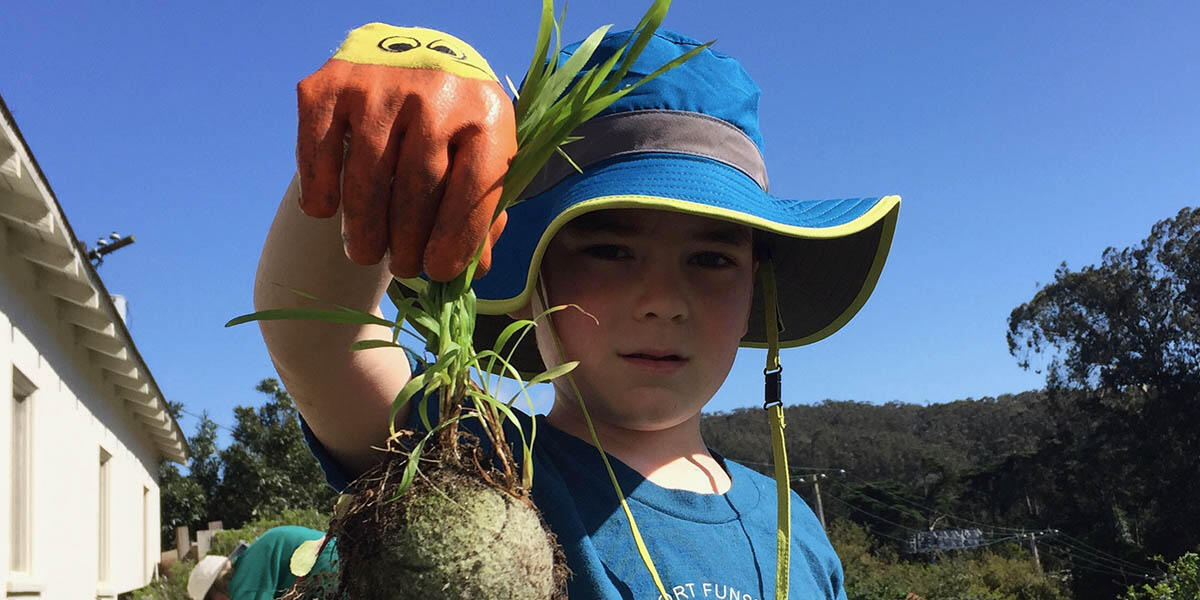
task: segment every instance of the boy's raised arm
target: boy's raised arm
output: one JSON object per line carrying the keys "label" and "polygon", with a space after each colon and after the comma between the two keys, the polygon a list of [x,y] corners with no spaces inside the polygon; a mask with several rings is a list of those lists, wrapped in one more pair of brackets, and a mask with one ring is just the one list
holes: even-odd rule
{"label": "boy's raised arm", "polygon": [[[327,301],[375,313],[393,275],[449,281],[462,272],[478,247],[483,246],[478,275],[485,273],[490,262],[490,248],[504,227],[504,214],[493,222],[503,179],[517,146],[512,104],[485,60],[466,43],[438,31],[372,23],[351,31],[332,59],[298,85],[297,173],[281,203],[263,249],[255,285],[255,310],[307,307],[315,304],[289,290],[294,288]],[[411,376],[403,350],[388,348],[351,352],[355,340],[392,338],[388,328],[292,320],[260,321],[264,339],[279,375],[313,432],[354,478],[382,456],[370,448],[386,441],[391,402]]]}
{"label": "boy's raised arm", "polygon": [[[308,424],[332,455],[355,476],[373,464],[375,453],[369,447],[382,444],[388,433],[387,420],[392,400],[410,377],[408,362],[401,349],[385,348],[351,352],[351,343],[365,339],[390,339],[390,329],[375,325],[362,326],[298,320],[259,321],[264,340],[279,376]],[[256,277],[254,295],[255,309],[317,307],[316,303],[290,291],[289,287],[339,304],[379,314],[378,306],[392,277],[385,262],[365,267],[349,261],[343,249],[340,218],[318,219],[307,216],[299,209],[299,182],[293,178],[281,202],[263,248]]]}

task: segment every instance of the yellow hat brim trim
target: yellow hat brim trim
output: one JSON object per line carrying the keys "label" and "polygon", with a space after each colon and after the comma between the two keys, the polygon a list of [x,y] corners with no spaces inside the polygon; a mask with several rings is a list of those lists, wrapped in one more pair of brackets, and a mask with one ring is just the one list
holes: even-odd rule
{"label": "yellow hat brim trim", "polygon": [[[746,225],[761,230],[789,237],[807,239],[830,239],[843,237],[863,231],[882,220],[884,225],[876,255],[864,285],[852,305],[829,326],[799,341],[791,340],[783,346],[788,347],[810,343],[827,336],[843,326],[862,306],[873,290],[887,257],[895,226],[901,199],[897,194],[882,197],[872,209],[850,222],[835,227],[813,228],[789,226],[734,210],[715,207],[704,204],[663,197],[636,195],[615,195],[594,198],[575,204],[557,216],[544,231],[533,253],[523,291],[512,299],[478,300],[478,312],[482,314],[505,314],[517,311],[526,305],[534,288],[541,261],[551,239],[568,222],[581,215],[598,210],[627,208],[660,209],[712,218]],[[423,289],[424,279],[404,280],[406,285],[415,289]]]}

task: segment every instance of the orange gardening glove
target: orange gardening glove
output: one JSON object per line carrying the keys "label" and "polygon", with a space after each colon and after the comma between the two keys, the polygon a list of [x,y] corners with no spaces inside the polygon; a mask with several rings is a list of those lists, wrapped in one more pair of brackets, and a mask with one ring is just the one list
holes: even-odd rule
{"label": "orange gardening glove", "polygon": [[512,104],[488,64],[472,47],[452,36],[425,28],[405,28],[374,22],[351,31],[335,55],[298,85],[299,117],[297,159],[301,187],[300,208],[312,217],[332,217],[341,203],[346,256],[358,264],[377,264],[388,252],[390,272],[405,279],[425,272],[432,280],[449,281],[463,271],[479,246],[484,244],[477,276],[484,274],[490,264],[490,250],[507,220],[503,213],[493,222],[505,173],[516,150],[515,123]]}

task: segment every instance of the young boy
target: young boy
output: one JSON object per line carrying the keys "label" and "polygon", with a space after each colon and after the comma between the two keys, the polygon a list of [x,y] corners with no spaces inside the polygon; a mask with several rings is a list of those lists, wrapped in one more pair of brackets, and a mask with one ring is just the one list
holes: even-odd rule
{"label": "young boy", "polygon": [[[757,120],[758,89],[736,60],[709,49],[630,94],[578,130],[583,139],[566,147],[582,174],[560,160],[547,165],[520,203],[489,227],[504,170],[513,151],[511,109],[486,64],[467,44],[439,32],[374,24],[353,31],[334,58],[300,86],[299,174],[284,197],[263,251],[254,295],[257,309],[308,306],[287,287],[346,305],[375,312],[393,275],[450,280],[485,239],[488,273],[474,283],[481,307],[480,331],[496,333],[507,317],[537,314],[545,305],[576,304],[585,311],[560,310],[515,357],[518,368],[529,372],[570,359],[581,361],[573,374],[660,575],[673,598],[775,598],[777,525],[774,481],[710,451],[700,435],[700,413],[729,373],[738,345],[764,347],[768,335],[757,271],[770,268],[778,278],[780,346],[814,343],[844,325],[869,297],[887,254],[899,204],[898,197],[798,202],[768,195]],[[297,321],[261,322],[270,355],[304,417],[305,432],[331,483],[339,488],[379,460],[393,398],[412,375],[410,359],[401,350],[348,351],[355,340],[387,338],[387,328]],[[660,597],[635,547],[572,390],[559,380],[551,413],[539,419],[533,496],[564,549],[573,574],[568,591],[572,600]],[[841,566],[824,533],[804,501],[792,493],[790,598],[843,598]],[[699,44],[662,30],[654,36],[628,77],[630,83]],[[627,32],[608,35],[591,62],[602,61],[625,41]],[[344,167],[341,144],[350,131]]]}

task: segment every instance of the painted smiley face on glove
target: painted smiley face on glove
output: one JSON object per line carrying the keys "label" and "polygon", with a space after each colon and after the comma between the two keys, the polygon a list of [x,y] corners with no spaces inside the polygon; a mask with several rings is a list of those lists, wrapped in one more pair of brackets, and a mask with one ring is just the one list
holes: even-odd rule
{"label": "painted smiley face on glove", "polygon": [[499,82],[496,76],[484,58],[469,45],[456,37],[431,29],[416,27],[399,27],[381,23],[370,23],[351,31],[333,58],[355,63],[400,67],[442,70],[462,77]]}

